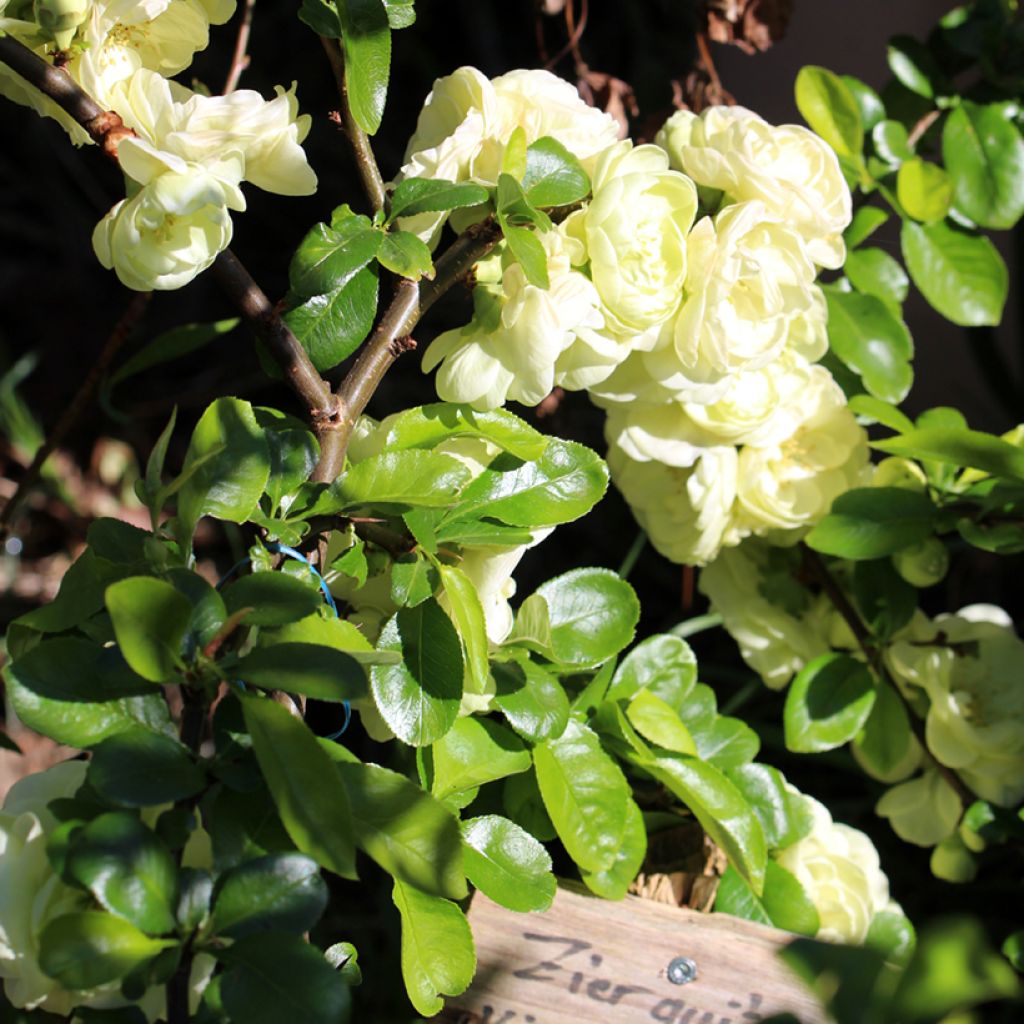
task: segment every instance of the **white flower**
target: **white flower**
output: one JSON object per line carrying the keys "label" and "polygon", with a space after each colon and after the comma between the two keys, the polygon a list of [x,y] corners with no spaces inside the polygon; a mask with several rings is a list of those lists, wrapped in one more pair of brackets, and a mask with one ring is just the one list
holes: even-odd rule
{"label": "white flower", "polygon": [[674,165],[695,180],[699,185],[723,191],[728,201],[760,200],[778,220],[795,227],[806,243],[811,258],[821,266],[836,269],[845,261],[845,245],[841,234],[851,220],[852,200],[833,149],[807,128],[794,125],[772,126],[748,109],[736,107],[709,107],[699,116],[683,110],[671,116],[655,140],[668,151]]}
{"label": "white flower", "polygon": [[816,937],[822,940],[853,944],[864,943],[874,916],[883,911],[898,910],[890,900],[888,879],[881,869],[878,853],[871,841],[864,833],[849,826],[834,823],[827,809],[815,799],[804,796],[810,806],[814,824],[811,833],[774,856],[778,863],[795,876],[818,911],[821,926]]}
{"label": "white flower", "polygon": [[920,776],[892,787],[879,800],[876,806],[876,813],[888,819],[895,833],[905,841],[925,847],[934,846],[953,833],[960,819],[963,809],[959,796],[935,769],[928,769]]}

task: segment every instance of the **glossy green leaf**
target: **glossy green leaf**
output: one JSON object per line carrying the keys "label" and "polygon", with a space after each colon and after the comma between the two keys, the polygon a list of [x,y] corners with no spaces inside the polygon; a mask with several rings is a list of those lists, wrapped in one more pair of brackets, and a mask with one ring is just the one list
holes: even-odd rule
{"label": "glossy green leaf", "polygon": [[188,477],[178,491],[179,536],[188,540],[201,516],[207,515],[234,523],[243,523],[255,509],[269,479],[270,467],[268,446],[249,403],[235,398],[219,398],[206,409],[194,430],[184,462],[182,475]]}
{"label": "glossy green leaf", "polygon": [[899,305],[905,301],[909,290],[909,279],[903,268],[895,259],[882,249],[874,247],[869,247],[849,252],[843,270],[855,290]]}
{"label": "glossy green leaf", "polygon": [[464,692],[482,695],[490,689],[489,647],[484,610],[477,589],[467,575],[460,568],[441,564],[439,571],[446,602],[461,641],[465,667]]}
{"label": "glossy green leaf", "polygon": [[903,914],[887,910],[877,912],[872,919],[864,943],[866,947],[878,951],[891,963],[904,967],[913,954],[916,942],[916,934],[913,925]]}
{"label": "glossy green leaf", "polygon": [[552,137],[544,136],[528,146],[526,157],[526,169],[521,183],[529,203],[536,207],[552,207],[569,205],[586,197],[590,190],[589,178],[577,159],[560,143]]}
{"label": "glossy green leaf", "polygon": [[856,101],[861,115],[861,120],[865,130],[869,131],[885,117],[885,108],[881,98],[876,91],[862,81],[850,75],[840,75],[841,79]]}
{"label": "glossy green leaf", "polygon": [[414,746],[426,746],[441,738],[455,723],[462,694],[464,665],[459,637],[452,623],[435,599],[431,598],[413,608],[402,609],[386,623],[378,642],[378,650],[398,652],[403,657],[399,664],[375,665],[371,671],[372,691],[376,705],[386,723],[401,740]]}
{"label": "glossy green leaf", "polygon": [[788,690],[783,716],[786,747],[796,752],[813,753],[833,749],[853,739],[867,720],[876,699],[876,688],[870,672],[864,664],[847,655],[832,652],[814,659],[799,672]]}
{"label": "glossy green leaf", "polygon": [[889,220],[889,213],[875,206],[861,206],[854,213],[850,224],[844,232],[844,236],[848,249],[852,250],[861,244]]}
{"label": "glossy green leaf", "polygon": [[146,961],[175,945],[174,941],[149,938],[126,920],[101,911],[86,911],[59,916],[49,921],[39,937],[39,967],[67,990],[86,990],[117,980]]}
{"label": "glossy green leaf", "polygon": [[335,648],[318,644],[296,643],[279,643],[272,646],[255,648],[231,669],[233,676],[255,686],[267,689],[275,689],[327,701],[357,700],[367,695],[367,680],[362,666],[348,654]]}
{"label": "glossy green leaf", "polygon": [[530,754],[518,736],[492,719],[473,716],[459,718],[455,725],[432,747],[434,772],[432,791],[440,800],[459,791],[469,789],[528,770],[532,764]]}
{"label": "glossy green leaf", "polygon": [[745,764],[725,772],[729,779],[748,803],[759,820],[769,850],[781,850],[791,845],[808,834],[812,826],[812,820],[808,814],[806,801],[787,787],[785,779],[777,769],[763,764]]}
{"label": "glossy green leaf", "polygon": [[891,780],[892,773],[906,763],[912,740],[911,724],[905,704],[889,685],[878,688],[876,699],[870,714],[853,740],[860,759],[876,777]]}
{"label": "glossy green leaf", "polygon": [[174,732],[163,693],[130,670],[116,649],[102,647],[78,638],[62,637],[43,642],[3,669],[8,697],[22,724],[61,743],[80,748],[92,747],[108,737],[138,726],[160,732]]}
{"label": "glossy green leaf", "polygon": [[912,421],[892,403],[887,402],[870,395],[863,394],[852,396],[849,400],[848,405],[851,411],[860,417],[865,417],[870,420],[881,424],[897,432],[902,433],[913,429],[914,425]]}
{"label": "glossy green leaf", "polygon": [[861,294],[830,288],[826,292],[828,307],[828,329],[830,346],[835,355],[862,378],[864,385],[871,394],[886,401],[900,403],[909,391],[913,377],[910,362],[913,355],[913,343],[906,325],[887,302],[870,294]]}
{"label": "glossy green leaf", "polygon": [[162,841],[135,816],[126,812],[111,812],[100,815],[74,834],[65,859],[65,872],[87,889],[105,909],[152,936],[171,932],[176,925],[175,911],[177,903],[177,868],[173,857]]}
{"label": "glossy green leaf", "polygon": [[852,92],[840,77],[823,67],[810,65],[801,68],[796,79],[796,103],[807,124],[842,156],[859,157],[863,147],[864,128],[858,103]]}
{"label": "glossy green leaf", "polygon": [[953,183],[943,167],[916,157],[901,164],[897,177],[897,197],[904,210],[915,220],[927,223],[940,220],[947,215],[953,196]]}
{"label": "glossy green leaf", "polygon": [[873,447],[890,454],[919,459],[929,459],[956,466],[971,467],[996,476],[1024,481],[1024,450],[994,435],[966,429],[936,426],[916,429],[898,436],[871,443]]}
{"label": "glossy green leaf", "polygon": [[301,934],[310,930],[321,917],[328,903],[328,891],[315,861],[299,853],[286,853],[254,859],[228,871],[218,880],[212,913],[211,927],[215,933],[237,939],[253,933],[281,931]]}
{"label": "glossy green leaf", "polygon": [[472,933],[463,913],[456,904],[421,892],[395,879],[392,898],[401,915],[402,927],[401,960],[403,977],[410,1000],[417,1011],[425,1017],[432,1017],[444,1007],[442,996],[461,994],[469,985],[476,969],[476,958]]}
{"label": "glossy green leaf", "polygon": [[479,205],[488,202],[489,194],[486,188],[474,182],[455,182],[437,179],[409,178],[398,183],[391,197],[389,223],[400,217],[409,217],[430,212],[439,212]]}
{"label": "glossy green leaf", "polygon": [[307,583],[281,571],[253,572],[228,584],[221,592],[228,612],[232,615],[249,608],[244,620],[248,625],[277,626],[298,621],[315,612],[323,600],[312,579]]}
{"label": "glossy green leaf", "polygon": [[346,878],[355,878],[355,853],[352,822],[346,791],[330,761],[305,723],[293,716],[287,709],[267,698],[247,696],[242,699],[245,722],[252,739],[252,747],[284,827],[298,849],[312,857],[322,866]]}
{"label": "glossy green leaf", "polygon": [[616,900],[624,898],[642,866],[647,852],[647,835],[642,812],[631,798],[627,803],[626,826],[615,859],[607,869],[597,872],[581,871],[581,877],[587,888],[602,898]]}
{"label": "glossy green leaf", "polygon": [[367,217],[353,214],[347,207],[341,207],[342,215],[333,217],[333,224],[317,223],[306,235],[293,255],[289,268],[289,281],[292,292],[296,297],[304,299],[333,292],[346,286],[360,270],[369,265],[377,255],[384,238],[383,234],[373,226]]}
{"label": "glossy green leaf", "polygon": [[319,950],[297,935],[277,932],[247,935],[216,954],[228,967],[220,978],[220,991],[224,1007],[231,1021],[249,1024],[281,1024],[286,1021],[305,1024],[348,1024],[350,998],[348,986]]}
{"label": "glossy green leaf", "polygon": [[626,709],[626,715],[633,727],[648,741],[668,750],[680,753],[697,755],[698,751],[695,741],[675,710],[666,702],[647,689],[641,689],[633,698]]}
{"label": "glossy green leaf", "polygon": [[626,826],[630,788],[618,765],[604,752],[594,731],[570,718],[563,735],[539,743],[534,750],[536,776],[545,806],[565,848],[581,869],[593,872],[606,871],[614,863]]}
{"label": "glossy green leaf", "polygon": [[666,702],[678,712],[697,680],[697,663],[695,655],[687,642],[681,638],[661,633],[645,639],[629,652],[616,671],[607,694],[607,700],[631,699],[642,689],[646,689]]}
{"label": "glossy green leaf", "polygon": [[553,901],[556,885],[550,856],[541,843],[514,822],[497,815],[488,815],[469,819],[462,823],[466,874],[473,885],[499,904],[517,912],[546,911]]}
{"label": "glossy green leaf", "polygon": [[921,225],[905,220],[901,232],[901,245],[907,268],[914,283],[931,305],[946,318],[961,326],[997,325],[1000,321],[1008,290],[1008,271],[999,253],[987,238],[968,234],[943,222]]}
{"label": "glossy green leaf", "polygon": [[384,442],[385,449],[432,448],[445,439],[464,436],[486,438],[520,460],[533,460],[541,456],[549,443],[549,438],[512,413],[504,409],[478,411],[467,405],[439,402],[406,410],[387,420],[388,429]]}
{"label": "glossy green leaf", "polygon": [[735,768],[754,760],[760,748],[760,741],[756,732],[739,719],[729,716],[717,715],[710,727],[696,731],[694,735],[697,747],[697,752],[702,759],[722,770]]}
{"label": "glossy green leaf", "polygon": [[798,880],[775,861],[769,860],[766,865],[764,890],[761,896],[756,895],[743,877],[730,865],[722,876],[716,896],[715,905],[716,911],[774,926],[795,933],[813,937],[821,926],[817,909]]}
{"label": "glossy green leaf", "polygon": [[153,682],[166,682],[184,667],[181,650],[192,616],[192,608],[188,600],[167,582],[150,577],[139,576],[119,581],[106,589],[105,601],[121,651],[131,668],[141,676]]}
{"label": "glossy green leaf", "polygon": [[509,662],[494,663],[492,670],[496,685],[495,703],[514,730],[533,744],[561,735],[566,726],[570,711],[568,697],[558,679],[526,655]]}
{"label": "glossy green leaf", "polygon": [[416,13],[414,7],[415,0],[382,0],[387,10],[390,28],[397,30],[409,27],[416,22]]}
{"label": "glossy green leaf", "polygon": [[503,227],[503,233],[509,250],[522,269],[528,283],[540,289],[548,289],[550,285],[547,263],[547,252],[535,233],[531,229],[505,223]]}
{"label": "glossy green leaf", "polygon": [[930,99],[942,94],[947,85],[934,57],[927,47],[912,37],[900,35],[891,39],[887,51],[887,58],[889,66],[895,76],[906,88],[923,97]]}
{"label": "glossy green leaf", "polygon": [[440,452],[412,450],[391,451],[365,459],[351,466],[316,503],[313,510],[318,514],[343,512],[363,507],[393,506],[399,508],[414,506],[443,507],[451,504],[470,479],[470,470],[455,458]]}
{"label": "glossy green leaf", "polygon": [[957,210],[982,227],[997,229],[1011,229],[1024,213],[1024,138],[1000,102],[981,106],[966,100],[950,113],[943,127],[942,144],[943,159],[952,181]]}
{"label": "glossy green leaf", "polygon": [[386,100],[391,58],[391,33],[387,9],[382,0],[337,0],[342,37],[345,83],[349,105],[354,118],[361,128],[371,135],[375,134],[380,125]]}
{"label": "glossy green leaf", "polygon": [[909,143],[909,137],[906,127],[898,121],[892,120],[885,120],[875,125],[872,131],[872,141],[876,152],[881,159],[893,166],[898,166],[907,160],[912,159],[914,155]]}
{"label": "glossy green leaf", "polygon": [[434,596],[440,585],[440,574],[436,565],[417,551],[401,556],[392,562],[391,571],[391,599],[395,605],[413,607]]}
{"label": "glossy green leaf", "polygon": [[858,488],[845,493],[835,500],[830,513],[815,526],[805,539],[808,546],[823,553],[855,560],[876,559],[890,554],[932,535],[936,525],[937,510],[926,494],[899,487]]}
{"label": "glossy green leaf", "polygon": [[87,780],[100,796],[114,804],[132,807],[145,807],[176,802],[194,796],[202,790],[205,780],[203,771],[195,762],[187,747],[172,737],[139,728],[132,728],[106,738],[93,749],[87,772]]}
{"label": "glossy green leaf", "polygon": [[430,249],[417,235],[404,231],[393,231],[384,235],[377,256],[379,263],[395,274],[416,281],[423,277],[433,279],[434,269]]}
{"label": "glossy green leaf", "polygon": [[341,29],[336,6],[328,0],[302,0],[298,15],[300,20],[318,34],[331,39],[340,38]]}
{"label": "glossy green leaf", "polygon": [[315,294],[295,304],[284,313],[282,318],[300,342],[318,371],[325,372],[338,364],[353,352],[368,335],[376,315],[378,295],[378,276],[375,264],[361,268],[343,284],[328,292]]}

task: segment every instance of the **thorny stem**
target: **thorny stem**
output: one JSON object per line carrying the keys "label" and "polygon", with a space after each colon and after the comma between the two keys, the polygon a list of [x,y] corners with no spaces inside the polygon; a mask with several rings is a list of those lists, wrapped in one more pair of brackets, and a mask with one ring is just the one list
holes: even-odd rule
{"label": "thorny stem", "polygon": [[960,798],[963,811],[977,800],[977,796],[952,769],[938,761],[931,753],[927,745],[925,724],[917,715],[884,664],[882,652],[871,633],[819,554],[801,543],[804,567],[809,577],[821,585],[822,589],[851,631],[873,672],[881,682],[889,687],[905,707],[912,730],[922,749],[940,775]]}
{"label": "thorny stem", "polygon": [[96,361],[45,441],[38,450],[12,496],[0,511],[0,537],[8,532],[14,512],[37,482],[46,461],[56,448],[60,446],[90,404],[101,381],[106,374],[115,356],[122,347],[145,312],[151,297],[149,291],[134,294],[108,338]]}
{"label": "thorny stem", "polygon": [[224,95],[230,94],[237,88],[241,75],[249,66],[251,59],[247,52],[251,31],[255,0],[245,0],[241,21],[238,30],[235,47],[230,68],[222,91]]}
{"label": "thorny stem", "polygon": [[386,200],[383,180],[367,134],[359,125],[352,114],[345,77],[344,58],[337,40],[320,37],[323,47],[331,64],[337,85],[341,107],[340,112],[342,125],[352,147],[363,188],[374,212],[384,209]]}

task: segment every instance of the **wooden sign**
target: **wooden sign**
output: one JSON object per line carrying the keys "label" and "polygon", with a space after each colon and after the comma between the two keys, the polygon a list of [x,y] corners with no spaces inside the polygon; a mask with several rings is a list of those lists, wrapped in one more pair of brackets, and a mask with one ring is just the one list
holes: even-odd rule
{"label": "wooden sign", "polygon": [[781,931],[725,915],[698,913],[631,896],[614,903],[559,888],[552,908],[543,913],[520,914],[501,907],[477,892],[468,913],[477,948],[478,970],[472,986],[465,994],[451,1000],[440,1020],[460,1024],[743,1024],[788,1010],[806,1024],[822,1024],[826,1019],[818,1004],[775,953],[794,936]]}

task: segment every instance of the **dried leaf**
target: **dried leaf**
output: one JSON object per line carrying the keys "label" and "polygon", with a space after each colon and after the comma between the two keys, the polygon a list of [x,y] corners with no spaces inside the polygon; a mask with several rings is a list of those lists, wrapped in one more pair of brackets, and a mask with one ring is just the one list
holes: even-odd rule
{"label": "dried leaf", "polygon": [[748,54],[764,51],[784,36],[792,11],[793,0],[706,0],[709,36],[713,41],[735,45]]}

